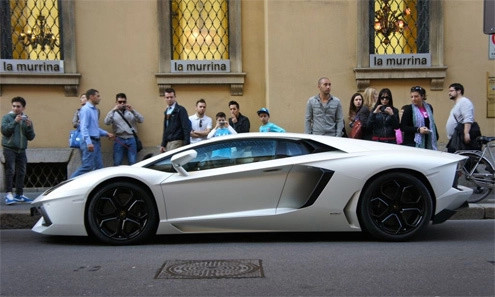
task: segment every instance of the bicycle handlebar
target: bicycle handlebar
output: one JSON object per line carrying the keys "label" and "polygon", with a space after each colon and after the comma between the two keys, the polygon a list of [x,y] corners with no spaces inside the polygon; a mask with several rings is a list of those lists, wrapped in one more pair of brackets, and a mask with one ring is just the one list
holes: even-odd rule
{"label": "bicycle handlebar", "polygon": [[476,138],[476,141],[482,143],[482,144],[486,144],[490,142],[495,141],[495,137],[481,136],[480,136]]}

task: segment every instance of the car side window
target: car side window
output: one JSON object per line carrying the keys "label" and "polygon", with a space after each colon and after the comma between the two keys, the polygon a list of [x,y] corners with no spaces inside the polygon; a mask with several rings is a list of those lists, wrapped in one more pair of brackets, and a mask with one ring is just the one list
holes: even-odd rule
{"label": "car side window", "polygon": [[[183,166],[184,169],[189,172],[220,168],[228,166],[233,166],[271,160],[308,154],[310,153],[307,147],[302,143],[296,141],[286,140],[278,140],[254,138],[255,139],[246,139],[231,141],[233,140],[217,142],[196,147],[197,157]],[[176,172],[172,164],[170,156],[151,165],[147,168],[173,173]]]}

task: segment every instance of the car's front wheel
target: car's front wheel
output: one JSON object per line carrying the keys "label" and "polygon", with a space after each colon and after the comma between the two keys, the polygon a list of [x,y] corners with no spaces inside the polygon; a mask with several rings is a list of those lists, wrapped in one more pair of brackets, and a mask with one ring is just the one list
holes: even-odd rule
{"label": "car's front wheel", "polygon": [[433,208],[433,204],[431,194],[421,180],[410,174],[404,173],[391,172],[382,175],[371,182],[363,191],[358,207],[360,221],[364,230],[377,239],[391,241],[403,241],[408,240],[423,233],[426,229],[432,216]]}
{"label": "car's front wheel", "polygon": [[98,190],[89,203],[87,211],[87,221],[91,234],[101,241],[110,244],[121,245],[134,244],[139,243],[153,235],[156,229],[159,220],[155,202],[149,194],[137,185],[125,182],[118,182],[109,184]]}

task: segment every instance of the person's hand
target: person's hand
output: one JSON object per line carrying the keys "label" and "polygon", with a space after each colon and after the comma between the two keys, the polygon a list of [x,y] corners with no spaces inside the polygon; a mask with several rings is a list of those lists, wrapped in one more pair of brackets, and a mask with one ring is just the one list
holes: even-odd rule
{"label": "person's hand", "polygon": [[166,152],[166,148],[164,147],[160,147],[160,152],[162,153]]}
{"label": "person's hand", "polygon": [[237,119],[232,113],[232,118],[231,119],[234,124],[237,123]]}
{"label": "person's hand", "polygon": [[464,143],[469,144],[471,142],[470,135],[469,133],[464,133]]}
{"label": "person's hand", "polygon": [[373,113],[376,113],[374,114],[379,113],[381,112],[381,107],[384,105],[378,105],[374,111]]}
{"label": "person's hand", "polygon": [[429,134],[431,131],[426,127],[424,126],[419,128],[419,133],[422,134]]}
{"label": "person's hand", "polygon": [[[218,120],[216,121],[216,125],[215,129],[224,128],[224,127],[228,127],[229,122],[226,120]],[[221,124],[222,122],[223,124],[223,125]]]}
{"label": "person's hand", "polygon": [[94,145],[92,144],[88,144],[87,147],[89,152],[93,152],[94,150]]}

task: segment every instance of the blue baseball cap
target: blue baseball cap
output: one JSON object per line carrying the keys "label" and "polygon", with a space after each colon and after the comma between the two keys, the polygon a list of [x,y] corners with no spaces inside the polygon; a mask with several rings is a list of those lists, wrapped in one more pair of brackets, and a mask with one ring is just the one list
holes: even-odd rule
{"label": "blue baseball cap", "polygon": [[270,115],[269,110],[266,108],[262,108],[256,112],[258,113],[256,114],[260,115],[262,113],[266,113],[269,117]]}

